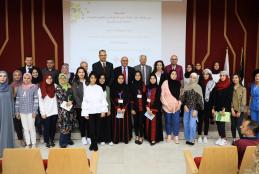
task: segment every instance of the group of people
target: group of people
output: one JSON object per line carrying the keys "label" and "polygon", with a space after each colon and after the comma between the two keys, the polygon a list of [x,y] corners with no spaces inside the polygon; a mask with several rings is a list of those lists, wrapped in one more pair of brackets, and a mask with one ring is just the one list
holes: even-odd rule
{"label": "group of people", "polygon": [[[121,142],[128,143],[133,137],[132,133],[135,133],[135,143],[141,145],[145,139],[152,145],[164,140],[163,135],[162,117],[165,117],[166,142],[174,141],[177,145],[179,143],[180,115],[183,114],[184,133],[186,144],[195,145],[196,133],[198,131],[198,143],[207,143],[207,138],[210,123],[216,122],[219,136],[215,144],[223,146],[227,144],[226,136],[225,123],[231,120],[231,129],[234,142],[237,138],[236,129],[242,139],[241,128],[247,103],[247,95],[246,88],[242,85],[240,75],[234,74],[231,78],[227,72],[220,70],[219,62],[215,62],[211,70],[207,68],[202,71],[200,62],[195,65],[188,65],[184,74],[182,66],[178,65],[178,59],[176,55],[170,57],[171,64],[165,66],[162,60],[156,61],[153,67],[146,65],[147,58],[144,54],[139,57],[140,64],[134,67],[127,66],[129,59],[125,56],[121,58],[121,66],[114,68],[112,63],[107,61],[107,54],[105,50],[99,50],[99,56],[100,60],[92,65],[92,72],[88,73],[88,62],[81,62],[75,73],[69,72],[69,64],[62,65],[61,72],[55,69],[53,60],[47,60],[46,68],[40,69],[34,66],[31,57],[26,57],[25,66],[13,72],[12,82],[9,82],[7,72],[0,70],[0,135],[1,139],[0,146],[0,157],[4,148],[14,146],[13,126],[15,128],[18,138],[22,143],[25,139],[25,148],[36,147],[36,130],[43,137],[47,147],[55,147],[54,140],[57,126],[60,132],[59,143],[60,147],[64,148],[73,144],[71,137],[72,130],[78,125],[82,139],[82,145],[90,144],[90,150],[97,151],[99,142],[102,146],[106,144],[112,145]],[[252,120],[259,124],[259,68],[253,74],[254,81],[251,85],[250,90],[251,99],[249,105],[249,111]]]}

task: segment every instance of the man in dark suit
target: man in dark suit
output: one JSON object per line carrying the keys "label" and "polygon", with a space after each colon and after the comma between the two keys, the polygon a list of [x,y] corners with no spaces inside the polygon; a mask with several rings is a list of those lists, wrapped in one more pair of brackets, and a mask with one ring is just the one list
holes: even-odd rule
{"label": "man in dark suit", "polygon": [[58,78],[59,74],[58,70],[55,69],[55,63],[53,59],[48,59],[46,62],[46,68],[43,68],[42,71],[42,75],[45,76],[47,74],[51,74],[52,78],[53,78],[55,83],[58,84]]}
{"label": "man in dark suit", "polygon": [[135,70],[137,71],[141,71],[142,77],[142,81],[147,85],[149,82],[148,83],[149,77],[152,71],[152,67],[148,65],[146,65],[147,60],[147,56],[145,55],[140,55],[139,62],[140,60],[140,64],[134,67]]}
{"label": "man in dark suit", "polygon": [[92,70],[99,75],[102,73],[104,73],[106,78],[106,81],[107,85],[111,85],[113,81],[113,64],[109,62],[107,62],[107,55],[105,50],[100,50],[99,53],[99,60],[101,60],[97,62],[92,65]]}
{"label": "man in dark suit", "polygon": [[22,74],[27,73],[32,73],[32,69],[36,67],[34,66],[33,65],[33,61],[32,57],[26,57],[25,60],[25,66],[20,68],[20,69],[22,73]]}
{"label": "man in dark suit", "polygon": [[124,76],[125,81],[126,85],[128,85],[132,84],[134,78],[135,70],[133,67],[128,66],[128,57],[125,56],[121,58],[121,66],[115,68],[114,71],[114,75],[116,78],[119,74],[123,74]]}

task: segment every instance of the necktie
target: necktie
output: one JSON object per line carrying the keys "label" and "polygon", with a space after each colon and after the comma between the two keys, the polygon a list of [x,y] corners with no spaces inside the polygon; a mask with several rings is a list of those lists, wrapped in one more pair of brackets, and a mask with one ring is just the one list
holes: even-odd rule
{"label": "necktie", "polygon": [[141,72],[143,80],[143,81],[146,85],[146,78],[144,66],[141,66]]}
{"label": "necktie", "polygon": [[127,84],[127,80],[126,67],[123,67],[123,74],[126,85]]}
{"label": "necktie", "polygon": [[103,72],[105,72],[106,67],[106,63],[104,61],[102,64]]}

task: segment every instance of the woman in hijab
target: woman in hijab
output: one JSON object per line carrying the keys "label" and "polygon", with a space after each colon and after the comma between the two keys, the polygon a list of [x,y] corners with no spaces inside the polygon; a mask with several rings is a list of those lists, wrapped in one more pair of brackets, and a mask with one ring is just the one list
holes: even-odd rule
{"label": "woman in hijab", "polygon": [[[22,80],[23,82],[22,76],[22,72],[19,70],[15,70],[13,73],[13,81],[10,86],[12,87],[13,91],[14,100],[16,97],[16,95],[18,87],[22,85]],[[23,130],[21,120],[16,118],[15,116],[13,120],[14,122],[14,127],[19,141],[21,146],[25,146],[25,144],[23,134]]]}
{"label": "woman in hijab", "polygon": [[54,81],[51,74],[46,74],[41,84],[40,83],[40,88],[38,91],[39,101],[39,105],[41,116],[44,121],[44,142],[46,143],[46,147],[54,147],[55,145],[54,141],[56,129],[57,115],[58,114],[57,105],[56,93]]}
{"label": "woman in hijab", "polygon": [[220,71],[220,63],[217,61],[215,61],[212,66],[212,77],[216,84],[218,81],[219,81],[221,69]]}
{"label": "woman in hijab", "polygon": [[61,68],[61,73],[65,74],[67,77],[69,83],[72,84],[72,83],[74,79],[74,73],[70,72],[69,69],[69,64],[65,63],[64,63]]}
{"label": "woman in hijab", "polygon": [[124,77],[123,74],[119,74],[115,79],[115,83],[113,85],[111,89],[111,93],[112,111],[112,128],[113,142],[114,144],[118,144],[119,142],[123,142],[127,145],[130,140],[131,136],[130,127],[130,119],[128,110],[128,106],[130,103],[130,98],[128,89],[125,83]]}
{"label": "woman in hijab", "polygon": [[17,118],[21,120],[24,132],[25,139],[26,141],[26,148],[30,147],[35,148],[36,146],[36,137],[35,122],[35,118],[38,112],[38,92],[37,94],[38,87],[35,85],[31,83],[32,79],[32,77],[30,73],[25,73],[23,76],[23,83],[22,85],[18,87],[17,92],[15,103],[16,115]]}
{"label": "woman in hijab", "polygon": [[[38,113],[35,120],[35,124],[38,135],[39,135],[40,143],[44,143],[43,132],[43,120],[40,114],[40,112],[38,112]],[[36,67],[33,67],[32,70],[32,84],[35,84],[38,88],[42,80],[42,74],[40,70]]]}
{"label": "woman in hijab", "polygon": [[12,148],[15,146],[14,133],[13,119],[14,115],[14,101],[12,89],[8,83],[8,76],[6,72],[4,71],[0,71],[0,131],[0,158],[2,158],[4,148]]}
{"label": "woman in hijab", "polygon": [[203,110],[204,106],[202,89],[201,88],[199,84],[198,86],[198,74],[193,72],[190,76],[190,81],[188,85],[184,87],[184,92],[182,96],[181,95],[181,100],[184,106],[184,133],[186,141],[186,144],[190,145],[194,145],[195,144],[196,130],[196,123],[198,114],[198,110]]}
{"label": "woman in hijab", "polygon": [[[212,78],[212,74],[211,70],[207,69],[203,69],[203,74],[200,79],[199,84],[201,86],[203,94],[204,106],[204,110],[200,110],[198,114],[198,134],[199,138],[198,139],[198,143],[205,143],[205,145],[208,141],[207,138],[209,127],[209,120],[212,116],[211,112],[212,106],[212,98],[213,92],[212,92],[215,86],[215,83],[213,79]],[[202,132],[204,129],[204,135],[202,139]]]}
{"label": "woman in hijab", "polygon": [[131,86],[131,93],[133,105],[131,112],[132,116],[133,114],[134,123],[134,127],[136,139],[135,140],[135,144],[141,145],[143,143],[144,135],[144,118],[146,102],[146,97],[145,95],[146,91],[146,87],[143,81],[142,80],[142,76],[141,71],[136,71],[135,74],[134,78],[133,83]]}
{"label": "woman in hijab", "polygon": [[39,86],[39,84],[42,80],[42,73],[41,72],[38,68],[34,67],[32,70],[32,84],[34,84],[38,86]]}
{"label": "woman in hijab", "polygon": [[[216,114],[216,112],[218,112],[222,115],[225,115],[225,112],[231,112],[231,106],[233,93],[233,89],[231,86],[231,84],[230,79],[227,72],[225,71],[221,71],[220,74],[220,78],[218,82],[216,84],[214,96],[213,98],[212,111],[213,116],[217,115]],[[216,121],[217,125],[218,131],[220,138],[216,141],[216,145],[224,146],[227,145],[226,135],[225,126],[225,122]]]}
{"label": "woman in hijab", "polygon": [[[58,123],[60,130],[60,138],[59,143],[61,148],[66,148],[68,144],[69,145],[73,145],[74,143],[71,139],[71,133],[75,123],[76,119],[76,113],[74,109],[73,102],[73,95],[72,91],[71,86],[68,81],[68,79],[66,75],[60,72],[59,77],[59,84],[56,89],[56,94],[58,106]],[[62,105],[64,104],[65,106]]]}
{"label": "woman in hijab", "polygon": [[189,82],[190,75],[193,71],[194,73],[194,66],[192,64],[188,64],[186,68],[186,71],[184,75],[184,86],[186,86]]}
{"label": "woman in hijab", "polygon": [[108,104],[108,111],[104,117],[101,117],[100,133],[99,142],[101,142],[101,145],[105,145],[105,143],[107,143],[111,146],[113,145],[111,133],[111,107],[110,92],[110,88],[106,83],[106,81],[105,74],[100,74],[99,79],[98,77],[98,82],[97,84],[101,86],[106,97],[106,100]]}
{"label": "woman in hijab", "polygon": [[145,129],[146,135],[147,140],[149,141],[151,145],[155,145],[157,142],[162,141],[163,141],[162,119],[162,118],[158,111],[161,110],[161,106],[160,97],[161,92],[160,88],[157,83],[157,79],[155,74],[151,74],[149,80],[149,85],[147,86],[146,95],[147,100],[146,105],[146,110],[149,114],[153,114],[154,116],[155,117],[151,120],[147,118],[146,119],[146,125]]}
{"label": "woman in hijab", "polygon": [[169,75],[168,80],[164,81],[161,88],[162,91],[161,96],[161,100],[163,109],[165,112],[165,123],[167,138],[167,140],[168,144],[171,140],[171,135],[173,132],[175,144],[179,144],[179,140],[178,136],[180,127],[180,116],[181,102],[179,99],[181,85],[180,81],[176,80],[177,78],[177,74],[175,70],[174,70],[169,73]]}

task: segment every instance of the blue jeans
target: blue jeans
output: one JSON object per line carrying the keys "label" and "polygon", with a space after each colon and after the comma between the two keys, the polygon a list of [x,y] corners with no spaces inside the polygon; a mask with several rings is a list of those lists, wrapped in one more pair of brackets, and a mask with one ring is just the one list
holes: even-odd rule
{"label": "blue jeans", "polygon": [[[189,110],[189,112],[184,112],[184,121],[183,119],[184,127],[184,133],[186,141],[193,142],[196,136],[196,129],[197,125],[196,123],[197,119],[197,115],[196,117],[193,117],[192,114],[193,110]],[[198,115],[198,113],[196,114]]]}
{"label": "blue jeans", "polygon": [[[258,123],[259,125],[259,111],[252,111],[251,109],[251,120],[252,120]],[[259,133],[257,133],[256,137],[259,138]]]}
{"label": "blue jeans", "polygon": [[173,131],[173,133],[174,136],[178,136],[179,132],[180,124],[180,111],[175,112],[177,113],[165,113],[165,127],[167,135],[171,135]]}

